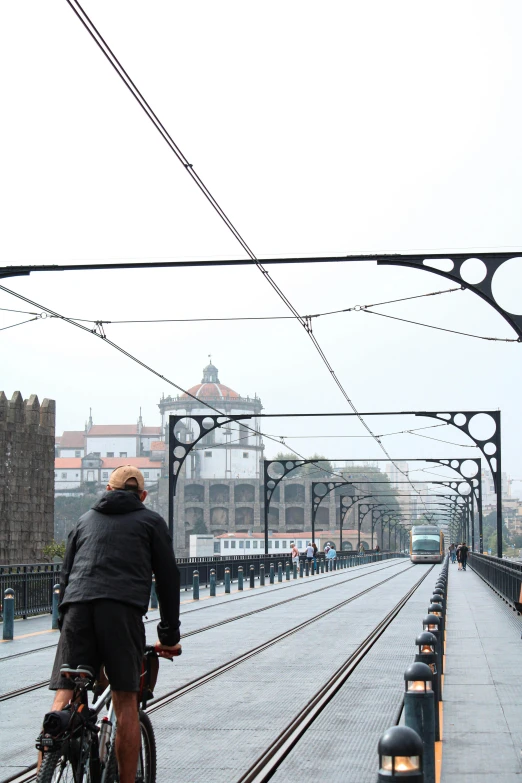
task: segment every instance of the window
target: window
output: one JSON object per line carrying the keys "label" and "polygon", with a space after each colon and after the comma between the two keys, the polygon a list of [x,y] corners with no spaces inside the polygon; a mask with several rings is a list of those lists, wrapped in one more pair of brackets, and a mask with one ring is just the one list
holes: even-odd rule
{"label": "window", "polygon": [[127,458],[127,452],[119,452],[119,456],[120,458],[124,457],[122,458]]}
{"label": "window", "polygon": [[75,450],[75,458],[80,458],[81,456],[81,450]]}
{"label": "window", "polygon": [[256,540],[255,539],[252,543],[253,548],[257,549],[258,547],[258,541]]}
{"label": "window", "polygon": [[288,548],[287,547],[287,543],[286,541],[282,541],[281,543],[281,547],[284,549]]}
{"label": "window", "polygon": [[67,474],[66,472],[62,472],[61,474],[61,478],[63,479],[67,479]]}
{"label": "window", "polygon": [[55,477],[56,479],[58,475],[56,471],[55,471],[54,475]]}
{"label": "window", "polygon": [[303,545],[302,539],[301,541],[300,539],[297,543],[298,548],[301,548]]}
{"label": "window", "polygon": [[249,454],[248,452],[243,452],[243,458],[248,458]]}
{"label": "window", "polygon": [[251,548],[251,543],[248,539],[246,542],[245,540],[245,548]]}
{"label": "window", "polygon": [[224,548],[228,549],[229,547],[230,542],[227,540],[225,540],[224,543]]}
{"label": "window", "polygon": [[109,478],[109,476],[108,471],[104,471],[102,474],[102,478],[105,480]]}
{"label": "window", "polygon": [[145,476],[143,477],[148,479],[149,477],[149,472],[144,471],[143,475]]}
{"label": "window", "polygon": [[113,458],[114,456],[114,452],[107,452],[107,455],[105,455],[109,458]]}
{"label": "window", "polygon": [[[95,457],[99,457],[101,456],[101,452],[92,452],[92,455]],[[121,453],[120,456],[122,456]],[[126,454],[125,455],[126,457]]]}
{"label": "window", "polygon": [[277,540],[275,540],[275,548],[278,549],[279,549],[279,544],[281,543]]}
{"label": "window", "polygon": [[271,540],[269,540],[268,545],[271,550],[273,543],[273,541]]}
{"label": "window", "polygon": [[206,451],[205,450],[204,455],[205,458],[212,457],[212,452],[210,451]]}
{"label": "window", "polygon": [[237,541],[234,540],[230,541],[231,548],[236,548],[236,542]]}
{"label": "window", "polygon": [[241,540],[239,542],[239,548],[244,548],[244,542],[245,541]]}

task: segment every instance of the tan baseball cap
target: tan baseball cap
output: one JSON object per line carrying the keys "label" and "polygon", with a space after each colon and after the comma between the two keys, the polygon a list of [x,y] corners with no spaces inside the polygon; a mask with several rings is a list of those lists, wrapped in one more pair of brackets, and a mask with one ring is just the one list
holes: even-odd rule
{"label": "tan baseball cap", "polygon": [[130,480],[135,479],[137,483],[137,487],[140,491],[144,491],[144,477],[140,470],[133,466],[129,465],[125,465],[117,468],[112,472],[108,482],[113,489],[125,489],[126,483]]}

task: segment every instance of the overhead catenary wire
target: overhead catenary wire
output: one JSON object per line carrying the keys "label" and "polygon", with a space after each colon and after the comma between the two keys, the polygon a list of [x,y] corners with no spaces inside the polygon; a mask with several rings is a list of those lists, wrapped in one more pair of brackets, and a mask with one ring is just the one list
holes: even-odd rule
{"label": "overhead catenary wire", "polygon": [[503,338],[478,335],[429,324],[416,321],[374,311],[366,308],[360,311],[365,313],[375,315],[394,320],[435,330],[488,341],[497,341],[509,343],[518,343],[522,342],[522,338]]}
{"label": "overhead catenary wire", "polygon": [[313,332],[310,320],[300,315],[295,307],[258,259],[247,243],[195,171],[193,166],[187,159],[145,99],[80,4],[77,0],[66,0],[89,34],[163,138],[184,168],[251,260],[263,275],[266,280],[304,329],[339,390],[362,425],[374,439],[391,463],[402,473],[401,468],[396,464],[379,437],[374,434],[371,428],[361,415],[334,370]]}
{"label": "overhead catenary wire", "polygon": [[[119,352],[179,391],[220,416],[227,416],[227,414],[194,395],[147,364],[108,338],[104,332],[100,332],[97,328],[91,329],[76,321],[60,314],[53,310],[33,301],[19,293],[0,285],[0,290],[12,295],[30,305],[37,307],[48,315],[57,318],[102,340]],[[276,438],[268,435],[242,422],[243,426],[248,430],[254,434],[262,436],[277,443],[283,445],[291,451],[300,459],[307,459],[290,446]],[[329,470],[321,467],[322,471],[338,478],[343,478],[341,474]]]}
{"label": "overhead catenary wire", "polygon": [[34,321],[39,320],[39,316],[35,316],[37,317],[32,318],[3,327],[0,328],[0,331],[8,330],[21,325]]}

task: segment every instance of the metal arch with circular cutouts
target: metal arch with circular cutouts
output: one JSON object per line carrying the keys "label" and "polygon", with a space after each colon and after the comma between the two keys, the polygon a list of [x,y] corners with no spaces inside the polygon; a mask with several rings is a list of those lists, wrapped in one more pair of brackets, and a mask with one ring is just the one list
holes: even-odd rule
{"label": "metal arch with circular cutouts", "polygon": [[[414,412],[415,416],[429,417],[450,424],[465,433],[475,444],[486,460],[493,476],[495,490],[498,494],[501,488],[501,410],[468,411],[462,410],[460,411],[432,411]],[[488,416],[493,420],[495,427],[494,432],[486,438],[479,438],[473,435],[469,428],[476,416]],[[439,460],[426,460],[440,463],[448,467],[451,461]],[[467,460],[462,458],[460,464]]]}
{"label": "metal arch with circular cutouts", "polygon": [[[420,255],[383,255],[373,256],[378,265],[399,266],[429,272],[446,278],[481,297],[503,317],[515,331],[519,342],[522,342],[522,315],[511,313],[499,304],[495,298],[493,290],[494,277],[506,262],[519,258],[522,254],[513,251],[502,253],[456,253]],[[468,282],[463,274],[463,267],[466,261],[481,261],[484,266],[484,274],[483,279],[477,282]],[[437,268],[437,264],[441,264],[447,262],[448,269]]]}
{"label": "metal arch with circular cutouts", "polygon": [[[174,506],[173,499],[176,493],[178,479],[182,467],[186,459],[196,444],[209,433],[227,424],[252,419],[251,415],[224,415],[170,415],[168,427],[169,436],[168,449],[168,476],[169,484],[168,525],[170,535],[173,536],[174,528]],[[177,437],[176,429],[180,423],[185,421],[193,422],[200,433],[195,435],[189,440],[184,441]]]}

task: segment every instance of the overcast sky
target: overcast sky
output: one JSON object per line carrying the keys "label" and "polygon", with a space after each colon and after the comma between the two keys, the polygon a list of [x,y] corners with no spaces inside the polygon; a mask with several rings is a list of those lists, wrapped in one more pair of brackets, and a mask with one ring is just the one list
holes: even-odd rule
{"label": "overcast sky", "polygon": [[[520,103],[522,5],[516,1],[388,2],[180,2],[161,0],[85,0],[85,9],[191,163],[258,256],[458,250],[522,250]],[[1,265],[127,259],[242,258],[244,254],[109,65],[64,0],[21,0],[0,5],[0,70],[2,86],[0,255]],[[488,342],[354,312],[314,319],[314,333],[359,411],[502,409],[504,469],[522,480],[520,401],[522,345]],[[199,382],[210,353],[223,382],[244,395],[258,393],[267,412],[348,411],[348,406],[298,322],[282,321],[105,326],[109,337],[185,389]],[[89,334],[56,319],[38,320],[0,333],[2,360],[1,389],[57,399],[57,430],[83,428],[91,406],[95,423],[134,423],[141,405],[146,425],[158,423],[158,398],[175,390]],[[10,289],[70,317],[102,320],[288,315],[284,306],[256,268],[42,273],[2,282]],[[301,314],[311,314],[452,288],[440,275],[363,263],[269,267],[274,278]],[[460,292],[379,307],[378,312],[472,333],[509,339],[516,335],[500,315],[471,292]],[[333,458],[384,456],[370,439],[306,437],[366,434],[357,421],[336,419],[265,422],[266,433],[302,437],[287,441],[305,455],[318,451]],[[473,455],[478,451],[404,435],[384,439],[393,457]],[[501,305],[522,313],[522,259],[518,259],[494,286]],[[376,432],[386,433],[433,422],[392,417],[368,420]],[[425,432],[460,445],[470,442],[452,427]],[[34,310],[2,291],[0,307]],[[0,311],[1,327],[30,317]]]}

